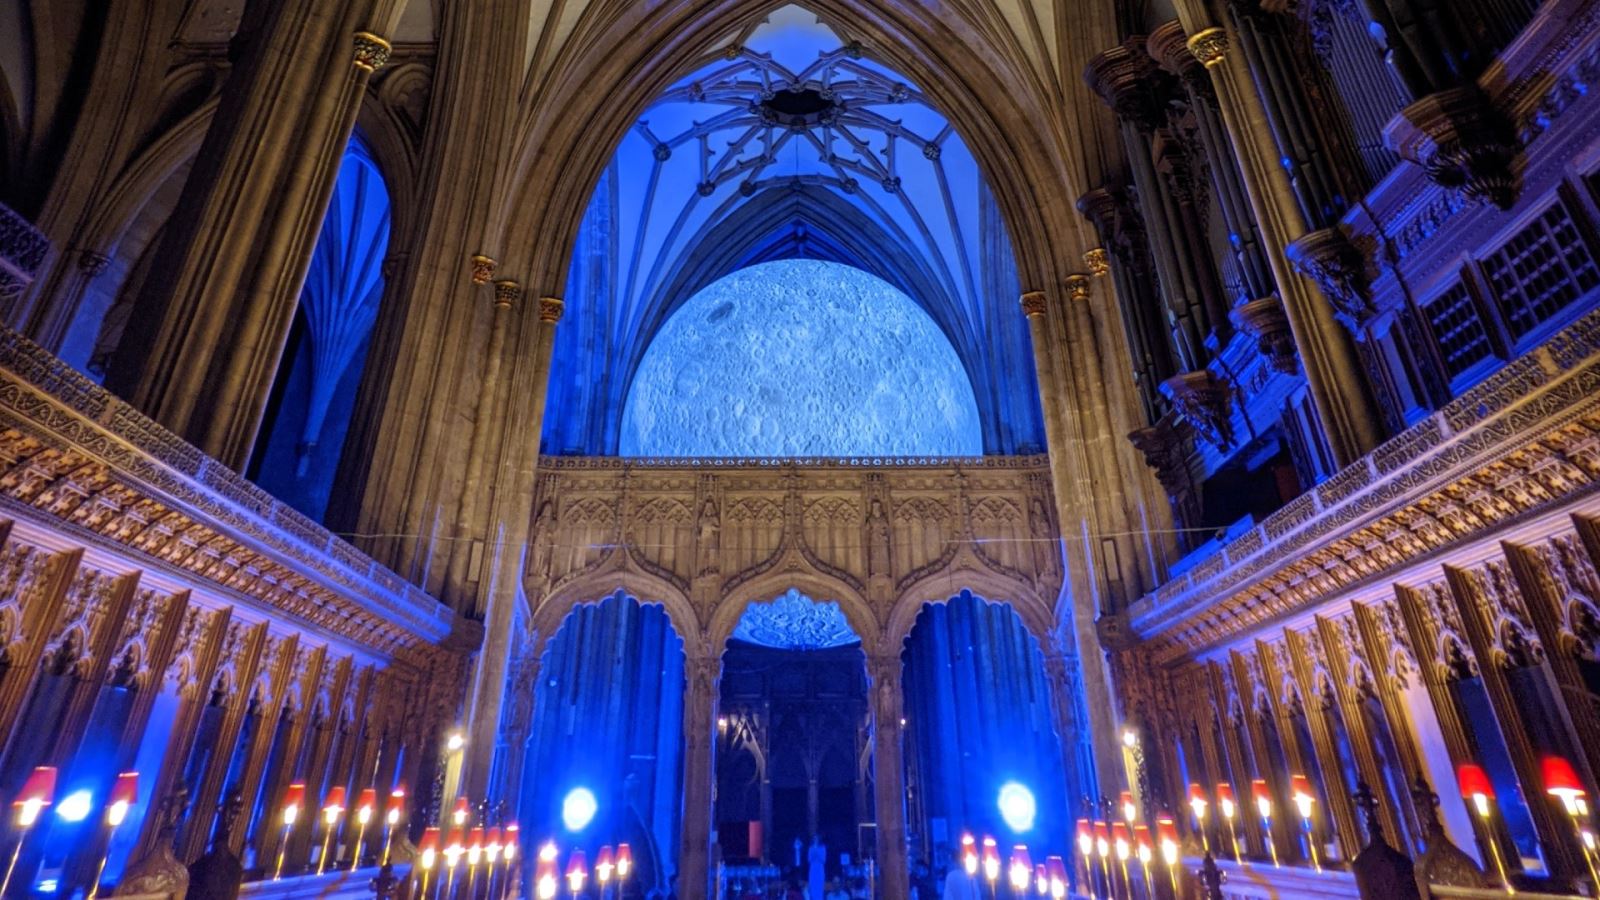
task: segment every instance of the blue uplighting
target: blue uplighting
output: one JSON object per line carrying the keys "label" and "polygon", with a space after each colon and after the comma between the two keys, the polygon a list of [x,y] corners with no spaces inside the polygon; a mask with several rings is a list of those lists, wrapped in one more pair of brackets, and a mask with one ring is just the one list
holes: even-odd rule
{"label": "blue uplighting", "polygon": [[999,790],[998,807],[1002,817],[1008,827],[1015,833],[1021,834],[1032,829],[1037,811],[1035,798],[1028,788],[1016,782],[1008,782]]}
{"label": "blue uplighting", "polygon": [[93,797],[92,793],[86,789],[73,792],[64,797],[57,808],[57,815],[62,819],[68,822],[80,822],[87,818],[92,811]]}
{"label": "blue uplighting", "polygon": [[563,800],[561,814],[563,823],[569,832],[580,832],[589,825],[597,813],[598,805],[594,794],[588,788],[578,787],[569,792]]}

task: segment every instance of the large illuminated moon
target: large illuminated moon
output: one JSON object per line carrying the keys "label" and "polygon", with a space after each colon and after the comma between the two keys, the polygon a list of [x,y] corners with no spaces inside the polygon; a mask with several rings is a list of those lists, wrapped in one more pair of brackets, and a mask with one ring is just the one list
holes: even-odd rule
{"label": "large illuminated moon", "polygon": [[619,447],[623,456],[716,457],[966,456],[983,453],[978,410],[969,380],[950,342],[917,303],[890,284],[850,265],[793,258],[738,269],[701,290],[675,311],[649,345],[628,392]]}

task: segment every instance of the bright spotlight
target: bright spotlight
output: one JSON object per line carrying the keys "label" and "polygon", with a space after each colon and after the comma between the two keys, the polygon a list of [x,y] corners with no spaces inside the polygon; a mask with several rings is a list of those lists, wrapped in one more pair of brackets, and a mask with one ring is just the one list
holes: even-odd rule
{"label": "bright spotlight", "polygon": [[563,822],[569,832],[579,832],[589,825],[597,811],[597,802],[593,793],[587,788],[579,787],[570,791],[563,800],[561,813]]}
{"label": "bright spotlight", "polygon": [[1016,782],[1008,782],[999,790],[998,807],[1005,824],[1015,833],[1025,833],[1033,827],[1036,814],[1036,804],[1034,796],[1028,788]]}
{"label": "bright spotlight", "polygon": [[57,815],[62,819],[69,822],[80,822],[86,819],[92,811],[93,797],[91,791],[83,789],[69,794],[63,799],[57,807]]}

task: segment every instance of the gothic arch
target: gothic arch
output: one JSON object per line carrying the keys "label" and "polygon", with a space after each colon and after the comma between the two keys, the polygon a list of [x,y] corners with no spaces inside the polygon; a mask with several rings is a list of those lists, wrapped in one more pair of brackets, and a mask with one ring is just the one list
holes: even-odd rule
{"label": "gothic arch", "polygon": [[[511,190],[498,218],[503,231],[498,240],[513,271],[528,271],[530,282],[559,295],[589,191],[610,158],[594,153],[595,146],[615,147],[638,114],[674,80],[707,61],[718,40],[787,4],[783,1],[702,0],[674,5],[590,7],[555,62],[534,105],[519,120]],[[1047,149],[1066,136],[1062,103],[1009,45],[1000,47],[990,39],[996,24],[981,20],[982,12],[946,6],[934,9],[900,7],[881,1],[848,4],[841,0],[817,0],[803,4],[820,17],[850,21],[873,56],[918,84],[964,138],[992,188],[1011,235],[1024,287],[1055,288],[1078,268],[1078,252],[1087,247],[1085,227],[1069,203],[1038,203],[1040,194],[1070,198],[1083,192]],[[619,86],[604,95],[589,89],[595,83]],[[557,109],[561,115],[532,116]]]}
{"label": "gothic arch", "polygon": [[881,627],[870,607],[859,593],[842,580],[814,570],[775,571],[741,584],[724,594],[711,616],[706,628],[708,653],[715,659],[720,659],[729,638],[748,607],[753,603],[770,601],[793,587],[814,600],[836,602],[860,640],[867,656],[873,656],[882,636]]}
{"label": "gothic arch", "polygon": [[984,565],[956,568],[959,557],[948,565],[926,575],[900,590],[885,627],[885,645],[899,649],[908,638],[924,605],[947,603],[965,590],[990,604],[1009,606],[1036,641],[1041,652],[1048,653],[1052,645],[1051,636],[1056,628],[1050,605],[1041,600],[1033,589],[1024,583],[995,572]]}
{"label": "gothic arch", "polygon": [[704,643],[703,632],[686,595],[668,581],[644,572],[612,570],[591,572],[561,586],[548,597],[536,604],[532,614],[531,658],[542,659],[548,643],[555,635],[575,608],[585,605],[597,605],[620,593],[643,606],[658,605],[662,607],[669,622],[683,643],[686,657],[697,656]]}

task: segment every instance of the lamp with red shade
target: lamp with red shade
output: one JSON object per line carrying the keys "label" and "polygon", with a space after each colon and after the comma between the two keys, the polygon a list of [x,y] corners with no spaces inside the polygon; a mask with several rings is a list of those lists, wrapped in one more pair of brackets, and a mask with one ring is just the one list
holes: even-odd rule
{"label": "lamp with red shade", "polygon": [[322,806],[322,816],[324,823],[324,840],[318,859],[317,875],[324,873],[331,848],[331,841],[339,819],[345,809],[346,789],[341,785],[335,785],[329,789]]}
{"label": "lamp with red shade", "polygon": [[1187,802],[1193,816],[1196,829],[1202,839],[1202,848],[1209,853],[1209,842],[1205,822],[1209,804],[1208,798],[1203,787],[1197,783],[1191,783],[1188,787],[1188,798]]}
{"label": "lamp with red shade", "polygon": [[416,868],[420,873],[420,888],[417,896],[423,898],[428,897],[428,879],[438,860],[439,850],[439,827],[426,827],[417,846]]}
{"label": "lamp with red shade", "polygon": [[286,789],[283,801],[281,817],[283,827],[273,880],[280,880],[290,835],[299,818],[299,814],[305,802],[305,785],[301,783],[291,783]]}
{"label": "lamp with red shade", "polygon": [[370,787],[362,789],[358,796],[355,811],[355,817],[357,825],[357,839],[351,862],[351,872],[360,866],[365,834],[368,826],[376,813],[377,799],[376,790]]}
{"label": "lamp with red shade", "polygon": [[1225,783],[1217,783],[1216,790],[1216,799],[1219,812],[1227,824],[1234,859],[1242,864],[1244,862],[1239,848],[1234,821],[1238,813],[1237,801],[1231,784]]}
{"label": "lamp with red shade", "polygon": [[1574,767],[1566,758],[1553,755],[1547,755],[1541,758],[1541,774],[1546,793],[1559,799],[1575,830],[1593,883],[1600,891],[1600,870],[1596,861],[1596,839],[1589,823],[1587,792]]}
{"label": "lamp with red shade", "polygon": [[[128,813],[138,799],[138,774],[134,772],[125,772],[119,774],[114,782],[108,798],[106,810],[106,822],[109,834],[113,835],[117,829],[126,819]],[[95,900],[110,854],[110,841],[108,837],[106,852],[98,865],[96,876],[86,896],[86,900]]]}
{"label": "lamp with red shade", "polygon": [[387,803],[385,813],[385,841],[381,864],[389,863],[393,834],[403,815],[406,793],[403,785],[391,791]]}
{"label": "lamp with red shade", "polygon": [[1272,863],[1275,867],[1279,866],[1279,859],[1276,850],[1271,827],[1271,821],[1273,814],[1273,800],[1269,786],[1264,779],[1254,779],[1251,784],[1251,792],[1258,814],[1262,821],[1262,834],[1267,846]]}
{"label": "lamp with red shade", "polygon": [[1320,871],[1320,860],[1318,855],[1312,815],[1316,799],[1307,776],[1300,774],[1291,775],[1290,784],[1291,797],[1300,818],[1311,862],[1316,871]]}

